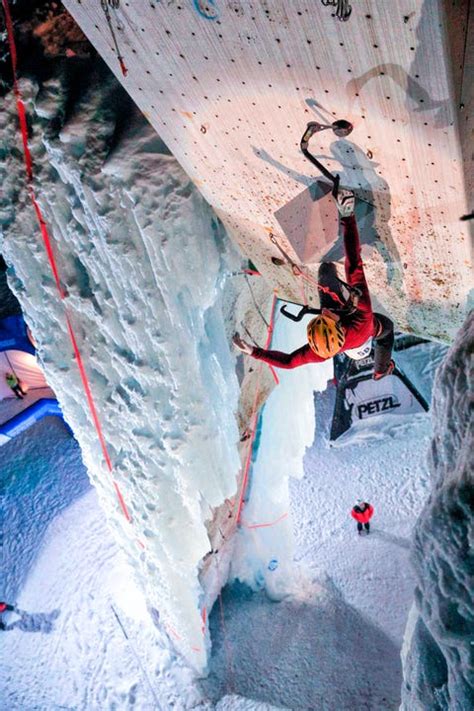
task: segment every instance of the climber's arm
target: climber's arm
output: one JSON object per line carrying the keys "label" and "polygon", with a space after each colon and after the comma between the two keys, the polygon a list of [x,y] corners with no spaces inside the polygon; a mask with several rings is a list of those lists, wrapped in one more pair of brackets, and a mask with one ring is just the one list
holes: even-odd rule
{"label": "climber's arm", "polygon": [[359,288],[360,294],[358,304],[358,308],[362,311],[372,312],[372,309],[369,291],[365,276],[361,254],[360,241],[355,216],[341,218],[343,230],[343,234],[345,253],[345,271],[347,283],[351,286]]}
{"label": "climber's arm", "polygon": [[255,358],[275,367],[287,369],[292,369],[309,363],[322,362],[324,359],[316,355],[311,349],[307,343],[306,345],[291,353],[286,353],[274,350],[267,350],[255,347],[251,355]]}

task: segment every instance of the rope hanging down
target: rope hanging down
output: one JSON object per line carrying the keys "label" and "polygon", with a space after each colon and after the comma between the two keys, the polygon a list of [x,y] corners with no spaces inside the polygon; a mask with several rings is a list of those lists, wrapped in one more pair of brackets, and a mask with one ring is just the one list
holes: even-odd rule
{"label": "rope hanging down", "polygon": [[[18,82],[17,71],[17,54],[12,20],[9,5],[9,0],[2,0],[5,18],[12,68],[14,94],[16,99],[17,109],[24,153],[25,170],[28,183],[28,191],[40,228],[46,251],[59,295],[64,307],[67,327],[74,354],[79,370],[82,383],[86,396],[89,408],[108,470],[112,472],[112,464],[105,440],[87,376],[67,307],[64,301],[67,295],[62,286],[49,232],[35,195],[32,183],[33,177],[33,163],[28,141],[28,129],[25,108]],[[113,483],[121,509],[128,522],[131,522],[131,518],[117,482],[113,478]]]}
{"label": "rope hanging down", "polygon": [[[256,386],[250,421],[250,430],[251,434],[248,440],[248,447],[243,471],[241,491],[238,502],[236,516],[235,520],[237,525],[240,523],[245,495],[247,487],[250,469],[253,445],[255,440],[258,418],[257,405],[260,392],[260,383],[263,363],[259,363],[259,373]],[[274,292],[271,310],[271,315],[267,333],[267,337],[264,349],[268,349],[271,343],[275,316],[275,310],[277,299],[276,293]]]}

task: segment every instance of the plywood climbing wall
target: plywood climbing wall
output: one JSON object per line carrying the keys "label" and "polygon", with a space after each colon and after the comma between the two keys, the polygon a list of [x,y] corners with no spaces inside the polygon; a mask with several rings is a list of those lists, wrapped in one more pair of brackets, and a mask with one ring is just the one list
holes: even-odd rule
{"label": "plywood climbing wall", "polygon": [[468,224],[458,219],[468,211],[463,160],[458,124],[467,33],[467,3],[438,0],[354,0],[349,22],[338,22],[331,7],[316,0],[151,0],[108,2],[109,21],[99,0],[65,0],[64,4],[223,221],[232,236],[283,298],[318,300],[313,286],[270,258],[282,256],[269,238],[270,232],[307,274],[316,276],[317,263],[303,263],[304,252],[296,253],[275,215],[321,177],[299,152],[299,140],[308,120],[347,119],[355,125],[352,135],[340,140],[328,130],[312,138],[311,149],[329,169],[340,173],[342,185],[353,188],[358,196],[365,259],[370,285],[378,303],[396,318],[400,327],[437,338],[450,338],[461,323],[471,280]]}

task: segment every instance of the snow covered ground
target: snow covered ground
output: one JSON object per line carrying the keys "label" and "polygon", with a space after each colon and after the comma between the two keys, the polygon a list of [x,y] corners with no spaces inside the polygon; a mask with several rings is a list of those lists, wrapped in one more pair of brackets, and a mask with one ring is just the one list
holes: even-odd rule
{"label": "snow covered ground", "polygon": [[[213,646],[209,678],[199,681],[173,649],[156,613],[150,613],[126,559],[113,540],[81,462],[79,448],[60,421],[50,417],[2,448],[2,488],[7,522],[2,596],[25,613],[11,615],[7,622],[12,627],[1,635],[4,664],[2,697],[11,711],[71,709],[243,709],[263,711],[273,707],[293,709],[396,709],[399,702],[401,681],[399,654],[405,621],[412,599],[414,580],[408,557],[409,540],[415,520],[428,492],[425,458],[430,436],[429,415],[383,429],[372,426],[375,437],[341,447],[328,448],[326,439],[333,392],[316,393],[316,436],[304,460],[304,477],[289,479],[289,510],[296,566],[285,568],[292,576],[279,602],[238,582],[226,589],[210,618]],[[432,344],[415,347],[398,356],[398,361],[428,398],[434,370],[446,348]],[[376,509],[371,536],[358,538],[348,512],[357,497],[371,500]],[[267,543],[258,535],[270,532],[278,547],[278,525],[268,529],[255,529],[246,541],[245,555],[255,563]],[[233,693],[248,700],[225,697]]]}
{"label": "snow covered ground", "polygon": [[62,708],[91,710],[120,709],[191,708],[198,695],[191,683],[193,673],[172,653],[165,632],[156,628],[124,555],[115,543],[81,460],[79,447],[62,422],[54,418],[47,418],[3,447],[1,452],[3,509],[7,523],[5,527],[1,598],[16,605],[20,613],[8,613],[4,618],[8,629],[2,633],[2,708],[21,711],[37,709],[48,711]]}
{"label": "snow covered ground", "polygon": [[[332,385],[323,393],[316,393],[316,431],[313,444],[306,454],[302,479],[290,456],[288,460],[290,517],[270,527],[240,533],[246,539],[244,578],[254,589],[264,585],[284,598],[278,605],[261,592],[252,595],[248,588],[237,585],[224,596],[225,626],[214,612],[211,629],[215,642],[207,688],[214,699],[229,690],[293,709],[387,709],[398,709],[402,679],[400,653],[408,611],[413,601],[415,577],[408,555],[414,525],[431,489],[426,461],[431,435],[430,415],[373,420],[343,446],[329,446],[328,439],[335,392]],[[252,513],[263,521],[275,521],[281,512],[281,499],[275,504],[272,488],[273,467],[280,473],[285,466],[285,447],[293,443],[291,432],[287,440],[271,435],[279,425],[272,418],[289,420],[288,414],[301,403],[305,378],[302,367],[300,381],[295,377],[287,400],[278,412],[271,410],[271,398],[279,398],[278,389],[272,393],[264,411],[261,450],[265,453],[265,431],[272,444],[275,458],[256,470],[250,502]],[[429,401],[434,373],[447,348],[427,343],[396,354],[397,362]],[[370,535],[359,537],[349,511],[359,498],[371,501],[376,509]],[[278,555],[293,548],[296,569],[286,561],[281,567]],[[273,584],[268,579],[281,575],[282,566],[286,580]],[[288,540],[288,521],[292,530],[292,539]],[[252,509],[252,494],[257,502]]]}
{"label": "snow covered ground", "polygon": [[[175,652],[162,626],[157,611],[148,611],[142,592],[134,580],[134,571],[114,541],[81,460],[79,447],[62,422],[54,418],[47,418],[3,447],[1,453],[2,508],[7,524],[4,531],[0,598],[15,606],[17,610],[2,616],[7,629],[1,633],[2,671],[0,686],[1,708],[11,711],[54,711],[61,709],[96,711],[107,709],[212,709],[195,678],[195,674]],[[216,709],[267,711],[270,707],[233,698]]]}

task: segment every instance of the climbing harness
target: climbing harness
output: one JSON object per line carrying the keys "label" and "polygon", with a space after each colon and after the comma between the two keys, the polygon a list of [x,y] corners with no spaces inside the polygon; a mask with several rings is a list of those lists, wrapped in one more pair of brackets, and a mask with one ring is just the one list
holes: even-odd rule
{"label": "climbing harness", "polygon": [[[280,313],[289,319],[295,322],[300,322],[303,318],[305,316],[309,314],[314,315],[320,315],[324,312],[322,308],[314,308],[307,305],[301,305],[294,302],[288,302],[280,307]],[[339,308],[330,308],[331,311],[338,315],[346,314],[348,313],[347,309]],[[288,303],[292,303],[297,306],[299,306],[299,310],[296,314],[291,312],[287,307]]]}
{"label": "climbing harness", "polygon": [[[338,282],[347,290],[348,294],[347,298],[343,300],[330,288],[315,282],[319,290],[327,294],[341,306],[337,307],[331,307],[330,310],[336,314],[346,316],[350,315],[356,311],[358,307],[358,303],[362,293],[359,287],[351,286],[336,276]],[[322,314],[323,308],[315,308],[311,307],[306,304],[302,306],[298,304],[300,307],[299,313],[295,314],[288,310],[285,303],[280,308],[280,312],[287,318],[298,323],[305,315],[312,314],[317,315]],[[296,302],[286,302],[294,304]]]}
{"label": "climbing harness", "polygon": [[[274,234],[270,232],[270,240],[276,246],[291,268],[294,275],[301,278],[315,286],[318,290],[331,296],[334,301],[341,305],[342,308],[336,310],[346,313],[351,313],[357,305],[361,293],[359,289],[350,285],[338,278],[338,282],[347,289],[349,295],[347,299],[343,300],[339,295],[328,287],[321,284],[315,279],[303,271],[291,258],[285,251],[278,242]],[[306,313],[320,313],[320,310],[311,310]],[[285,315],[290,318],[285,311],[281,310],[285,307],[281,307],[280,311]],[[306,303],[305,307],[309,308]]]}
{"label": "climbing harness", "polygon": [[348,0],[321,0],[323,6],[330,6],[336,8],[335,16],[341,21],[347,21],[351,14],[352,10],[352,6],[350,5]]}
{"label": "climbing harness", "polygon": [[128,72],[128,70],[125,64],[123,56],[121,54],[115,33],[112,23],[112,19],[110,11],[110,7],[114,10],[119,10],[120,0],[101,0],[101,7],[104,12],[108,26],[110,31],[121,70],[123,76],[126,77]]}

